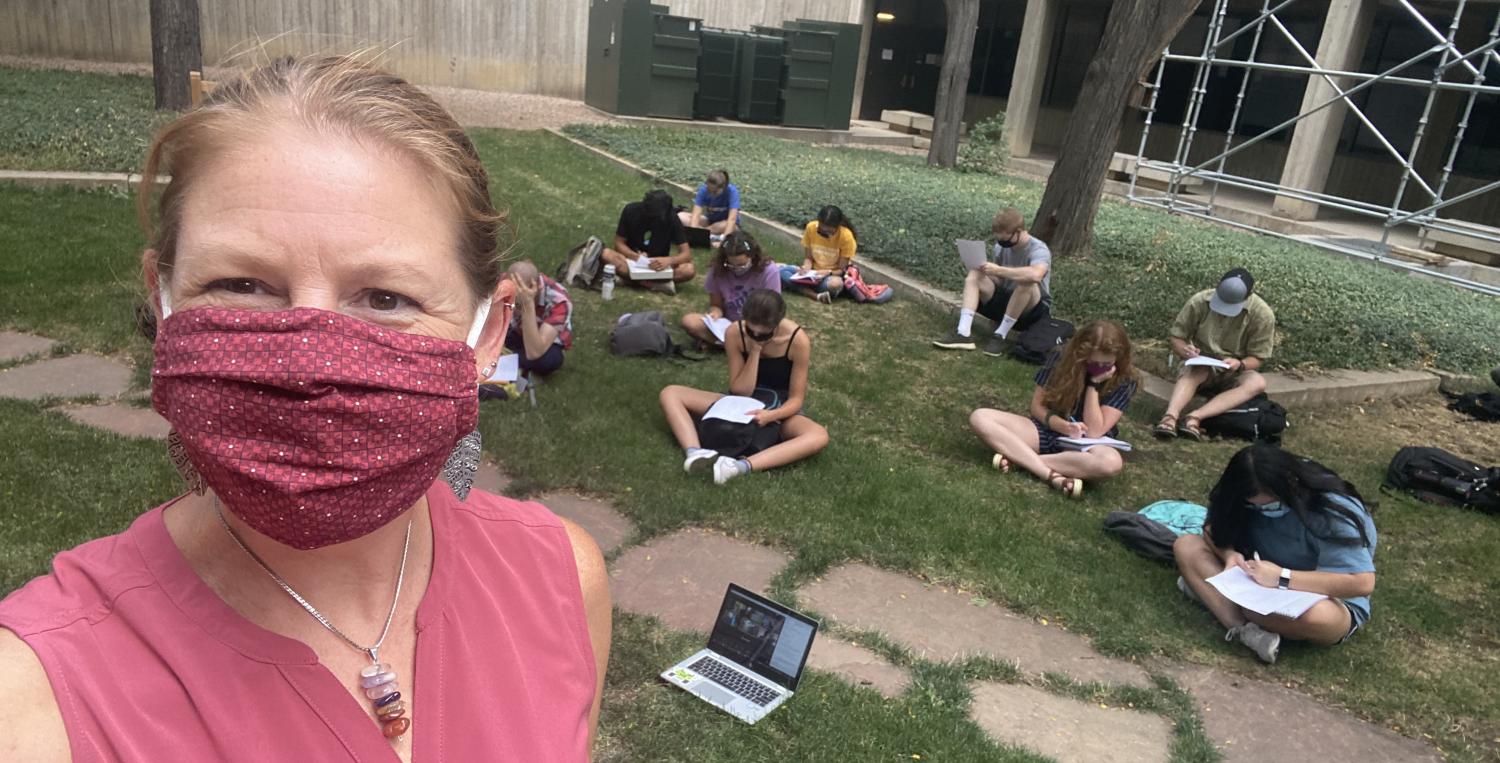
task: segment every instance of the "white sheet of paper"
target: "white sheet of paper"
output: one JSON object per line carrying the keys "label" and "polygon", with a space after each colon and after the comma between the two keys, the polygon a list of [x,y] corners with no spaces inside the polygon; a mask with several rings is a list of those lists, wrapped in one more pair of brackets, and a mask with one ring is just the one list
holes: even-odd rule
{"label": "white sheet of paper", "polygon": [[1239,606],[1264,615],[1278,614],[1292,618],[1298,618],[1318,602],[1328,597],[1321,594],[1262,586],[1256,582],[1241,568],[1233,567],[1215,576],[1207,579],[1219,592]]}
{"label": "white sheet of paper", "polygon": [[665,268],[659,271],[651,270],[648,257],[642,257],[630,262],[629,274],[630,280],[666,280],[672,278],[673,272],[671,268]]}
{"label": "white sheet of paper", "polygon": [[796,283],[814,285],[818,284],[823,278],[811,271],[800,270],[793,275],[791,280]]}
{"label": "white sheet of paper", "polygon": [[727,331],[732,322],[725,318],[713,318],[706,314],[701,317],[704,324],[721,344],[725,343]]}
{"label": "white sheet of paper", "polygon": [[1201,355],[1184,361],[1184,366],[1203,366],[1227,370],[1230,366],[1225,361],[1210,357]]}
{"label": "white sheet of paper", "polygon": [[512,382],[517,380],[520,375],[518,354],[506,354],[499,358],[494,373],[489,377],[489,381],[502,382]]}
{"label": "white sheet of paper", "polygon": [[955,240],[959,255],[964,267],[968,270],[975,270],[983,266],[987,260],[984,242],[972,240]]}
{"label": "white sheet of paper", "polygon": [[750,414],[765,407],[764,403],[753,398],[738,396],[725,396],[717,401],[704,413],[703,418],[707,419],[711,418],[740,423],[751,423],[752,419]]}
{"label": "white sheet of paper", "polygon": [[1081,451],[1086,451],[1095,446],[1106,446],[1115,448],[1123,452],[1131,452],[1132,446],[1127,442],[1110,437],[1086,438],[1058,437],[1058,442],[1068,448]]}

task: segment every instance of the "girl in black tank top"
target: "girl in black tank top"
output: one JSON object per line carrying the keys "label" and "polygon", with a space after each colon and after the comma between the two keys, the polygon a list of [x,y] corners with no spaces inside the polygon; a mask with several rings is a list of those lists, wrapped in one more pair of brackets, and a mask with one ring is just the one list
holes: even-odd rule
{"label": "girl in black tank top", "polygon": [[[699,420],[725,394],[675,385],[662,390],[661,407],[685,455],[684,468],[687,472],[712,471],[716,484],[758,470],[770,469],[807,458],[827,446],[827,430],[803,414],[808,388],[811,342],[806,332],[785,316],[785,304],[778,292],[762,289],[752,290],[743,307],[743,319],[732,326],[726,337],[730,396],[753,397],[765,404],[765,408],[751,412],[754,436],[750,445],[721,445],[737,452],[722,453],[701,447]],[[723,421],[714,420],[715,427],[722,427]]]}

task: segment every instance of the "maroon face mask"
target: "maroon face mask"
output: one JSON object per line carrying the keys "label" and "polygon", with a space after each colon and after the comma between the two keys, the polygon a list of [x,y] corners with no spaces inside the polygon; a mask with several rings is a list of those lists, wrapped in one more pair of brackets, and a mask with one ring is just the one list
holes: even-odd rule
{"label": "maroon face mask", "polygon": [[311,549],[354,540],[388,523],[410,508],[430,487],[456,443],[476,427],[478,408],[473,350],[464,343],[391,330],[336,313],[306,307],[274,312],[202,308],[172,314],[161,323],[156,340],[152,396],[153,408],[171,423],[191,462],[220,500],[235,514],[259,532],[294,548]]}

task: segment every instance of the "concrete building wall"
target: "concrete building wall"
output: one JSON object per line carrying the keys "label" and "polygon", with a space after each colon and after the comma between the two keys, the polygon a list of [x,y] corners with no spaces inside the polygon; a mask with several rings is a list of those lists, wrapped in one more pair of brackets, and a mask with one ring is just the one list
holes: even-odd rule
{"label": "concrete building wall", "polygon": [[[281,54],[368,49],[382,52],[384,64],[416,83],[583,98],[588,0],[217,0],[201,4],[203,53],[206,65],[227,65]],[[0,4],[0,52],[19,55],[135,63],[150,63],[149,0],[6,0]],[[777,25],[792,17],[857,23],[861,15],[861,0],[668,0],[673,13],[702,18],[709,25],[744,29],[754,24]]]}

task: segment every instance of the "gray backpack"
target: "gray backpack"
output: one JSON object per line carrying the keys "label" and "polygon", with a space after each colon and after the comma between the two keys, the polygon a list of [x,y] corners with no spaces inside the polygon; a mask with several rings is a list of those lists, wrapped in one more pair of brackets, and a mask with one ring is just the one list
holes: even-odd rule
{"label": "gray backpack", "polygon": [[623,356],[668,356],[674,354],[674,344],[659,310],[637,313],[628,313],[620,317],[610,334],[609,341],[610,350],[613,354]]}

